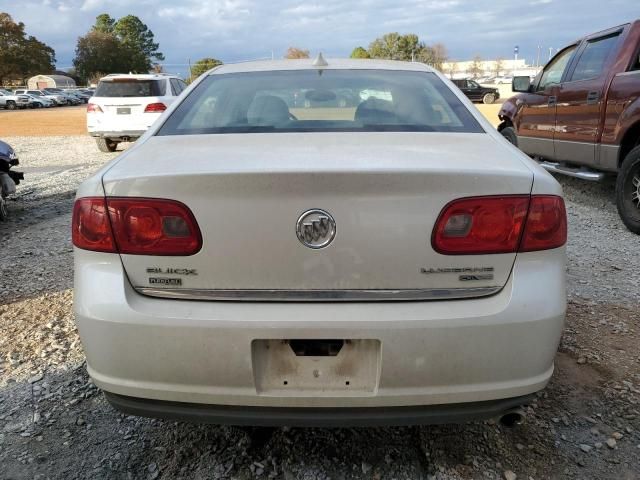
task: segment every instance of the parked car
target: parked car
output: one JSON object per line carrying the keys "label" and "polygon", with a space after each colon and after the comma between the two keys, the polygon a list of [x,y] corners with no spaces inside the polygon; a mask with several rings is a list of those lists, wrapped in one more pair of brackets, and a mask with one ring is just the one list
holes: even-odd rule
{"label": "parked car", "polygon": [[500,76],[493,78],[492,83],[497,85],[504,84],[511,84],[513,80],[514,76]]}
{"label": "parked car", "polygon": [[29,105],[28,103],[29,108],[49,108],[55,106],[54,101],[44,96],[25,95],[29,98]]}
{"label": "parked car", "polygon": [[[564,321],[566,216],[559,183],[535,162],[511,146],[439,72],[421,63],[368,60],[314,59],[225,64],[201,76],[151,128],[142,139],[78,188],[72,222],[75,265],[74,310],[92,379],[115,407],[132,414],[240,424],[346,425],[427,423],[493,417],[518,418],[512,409],[527,402],[549,381]],[[368,96],[355,107],[290,109],[280,95],[302,91],[335,92],[349,87],[352,97]],[[118,84],[106,80],[97,91],[102,94]],[[142,99],[132,84],[122,90]]]}
{"label": "parked car", "polygon": [[28,98],[22,95],[17,95],[9,91],[4,89],[0,89],[0,107],[5,109],[12,110],[19,108],[26,108],[28,105]]}
{"label": "parked car", "polygon": [[67,105],[79,105],[82,103],[84,103],[82,99],[75,95],[70,92],[63,90],[59,88],[46,88],[42,90],[48,94],[55,95],[60,95],[64,97],[67,101]]}
{"label": "parked car", "polygon": [[21,89],[14,92],[21,94],[25,94],[34,96],[39,97],[41,96],[53,101],[56,106],[67,105],[67,100],[65,96],[59,94],[49,93],[43,90],[27,90]]}
{"label": "parked car", "polygon": [[526,153],[539,159],[547,170],[589,180],[600,180],[607,174],[617,174],[616,201],[619,214],[626,227],[633,232],[640,234],[640,20],[584,37],[563,48],[544,68],[530,85],[528,77],[515,77],[512,90],[522,92],[505,102],[498,115],[502,122],[498,128],[508,139]]}
{"label": "parked car", "polygon": [[66,92],[76,96],[77,97],[84,103],[88,103],[88,101],[93,95],[93,93],[88,91],[89,90],[77,89],[73,89],[71,90],[67,90]]}
{"label": "parked car", "polygon": [[486,87],[479,85],[476,81],[469,79],[458,79],[451,81],[471,100],[477,102],[481,102],[485,104],[492,104],[500,97],[499,92],[496,88]]}
{"label": "parked car", "polygon": [[87,107],[87,128],[90,135],[95,137],[99,149],[104,152],[112,152],[116,150],[118,143],[125,141],[134,141],[142,135],[151,126],[186,87],[185,83],[176,76],[164,74],[113,74],[101,79],[95,93]]}

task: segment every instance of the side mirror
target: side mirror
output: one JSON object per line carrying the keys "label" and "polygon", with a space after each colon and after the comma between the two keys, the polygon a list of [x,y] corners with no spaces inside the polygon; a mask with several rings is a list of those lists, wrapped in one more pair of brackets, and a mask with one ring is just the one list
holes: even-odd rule
{"label": "side mirror", "polygon": [[526,93],[530,91],[531,80],[529,76],[514,76],[512,82],[512,92],[522,92]]}

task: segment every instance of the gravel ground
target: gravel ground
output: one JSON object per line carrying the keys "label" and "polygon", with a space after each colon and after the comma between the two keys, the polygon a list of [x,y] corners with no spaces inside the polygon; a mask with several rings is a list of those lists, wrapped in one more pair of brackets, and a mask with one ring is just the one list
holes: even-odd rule
{"label": "gravel ground", "polygon": [[0,260],[0,479],[166,479],[252,478],[313,479],[346,478],[519,479],[561,478],[640,479],[640,356],[637,349],[640,326],[640,238],[626,231],[615,211],[612,182],[590,184],[562,177],[570,221],[569,258],[569,312],[553,380],[527,411],[527,422],[513,430],[491,422],[431,427],[359,429],[242,429],[169,422],[125,416],[114,412],[86,374],[82,349],[73,321],[71,284],[72,266],[69,226],[74,187],[85,177],[116,155],[99,153],[90,137],[15,137],[8,139],[20,155],[27,178],[10,207],[11,221],[0,225],[4,255]]}

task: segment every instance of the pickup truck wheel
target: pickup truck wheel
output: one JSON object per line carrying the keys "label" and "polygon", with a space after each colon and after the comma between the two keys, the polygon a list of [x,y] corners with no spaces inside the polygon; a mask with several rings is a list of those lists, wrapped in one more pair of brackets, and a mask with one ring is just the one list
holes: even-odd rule
{"label": "pickup truck wheel", "polygon": [[97,138],[96,141],[98,147],[100,151],[107,153],[116,151],[116,150],[118,143],[104,138]]}
{"label": "pickup truck wheel", "polygon": [[493,104],[495,101],[495,95],[492,93],[488,93],[483,96],[483,100],[482,100],[484,104]]}
{"label": "pickup truck wheel", "polygon": [[626,227],[633,233],[640,234],[640,146],[633,149],[628,153],[623,162],[617,178],[616,187],[616,201],[619,214]]}
{"label": "pickup truck wheel", "polygon": [[14,101],[7,101],[6,104],[6,109],[10,110],[14,110],[16,109],[16,105]]}
{"label": "pickup truck wheel", "polygon": [[513,127],[504,127],[500,132],[507,140],[515,146],[517,147],[518,145],[517,133]]}

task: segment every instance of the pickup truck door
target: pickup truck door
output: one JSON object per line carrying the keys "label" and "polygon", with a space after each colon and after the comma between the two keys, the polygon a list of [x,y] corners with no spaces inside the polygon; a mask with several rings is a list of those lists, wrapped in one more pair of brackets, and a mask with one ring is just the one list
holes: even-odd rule
{"label": "pickup truck door", "polygon": [[563,76],[576,50],[577,45],[572,45],[559,52],[545,67],[539,78],[532,86],[530,93],[522,96],[518,101],[518,115],[519,123],[517,127],[518,139],[518,146],[526,153],[552,159],[554,158],[554,132],[556,124],[556,102],[560,84]]}
{"label": "pickup truck door", "polygon": [[596,146],[599,137],[607,85],[610,74],[610,65],[615,59],[622,29],[595,36],[584,40],[559,88],[556,107],[556,125],[554,137],[555,160],[597,167]]}

